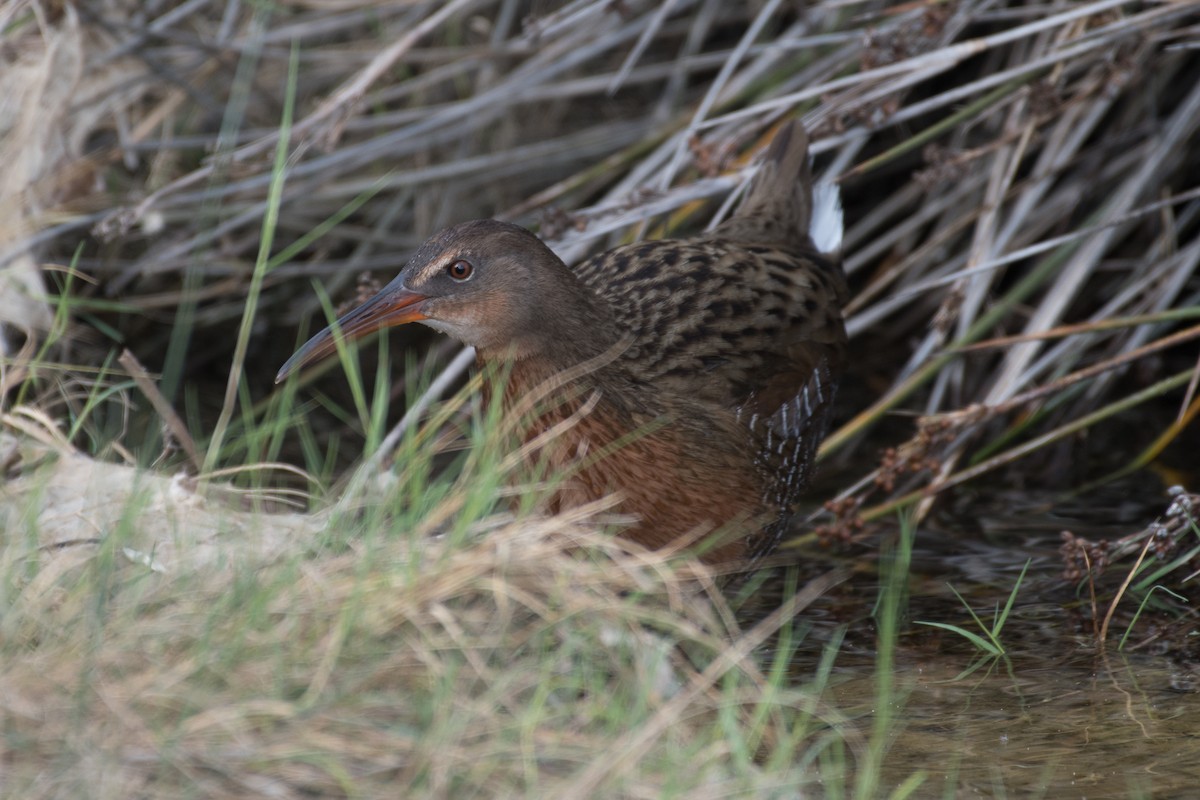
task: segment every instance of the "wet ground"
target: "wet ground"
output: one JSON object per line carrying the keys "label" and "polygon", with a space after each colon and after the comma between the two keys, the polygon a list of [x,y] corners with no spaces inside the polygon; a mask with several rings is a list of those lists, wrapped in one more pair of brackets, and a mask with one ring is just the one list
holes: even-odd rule
{"label": "wet ground", "polygon": [[[1058,504],[1026,494],[979,505],[994,511],[973,517],[971,536],[961,536],[964,520],[952,507],[917,530],[895,656],[891,731],[883,772],[889,790],[919,771],[925,775],[914,797],[1200,798],[1200,623],[1190,605],[1200,597],[1190,563],[1182,563],[1155,583],[1174,592],[1156,591],[1139,611],[1142,597],[1128,591],[1113,611],[1104,648],[1096,635],[1137,554],[1115,561],[1096,582],[1064,579],[1063,530],[1095,542],[1134,533],[1163,512],[1169,499],[1159,490],[1138,503],[1131,495]],[[872,613],[880,584],[877,551],[852,554],[810,553],[809,565],[850,567],[854,575],[803,615],[811,629],[792,669],[800,683],[812,676],[824,642],[843,634],[825,701],[850,719],[851,737],[867,741],[877,712],[877,629]],[[990,658],[957,633],[919,624],[920,620],[946,623],[981,633],[952,586],[988,625],[1010,595],[1027,560],[1030,567],[1016,592],[1013,608],[999,635],[1006,654]],[[883,527],[879,539],[885,543],[896,533]]]}

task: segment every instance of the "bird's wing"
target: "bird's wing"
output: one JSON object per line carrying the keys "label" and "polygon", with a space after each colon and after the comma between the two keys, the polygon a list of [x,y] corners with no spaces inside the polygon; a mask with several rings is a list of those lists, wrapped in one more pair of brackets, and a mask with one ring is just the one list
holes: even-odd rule
{"label": "bird's wing", "polygon": [[840,310],[847,292],[838,261],[815,252],[799,253],[764,246],[736,244],[716,238],[642,243],[618,248],[579,265],[575,273],[609,303],[620,327],[633,337],[621,359],[630,374],[659,388],[717,405],[733,412],[752,435],[762,473],[770,478],[764,486],[764,502],[781,509],[794,502],[809,478],[816,451],[828,427],[834,394],[844,361],[845,333]]}
{"label": "bird's wing", "polygon": [[802,386],[816,361],[804,348],[810,345],[839,345],[845,338],[840,309],[846,294],[839,263],[818,253],[801,254],[764,246],[743,246],[719,240],[694,239],[643,243],[620,247],[578,265],[574,272],[609,304],[619,327],[633,338],[623,358],[632,374],[661,386],[689,393],[700,392],[704,398],[735,410],[775,375],[802,372]]}

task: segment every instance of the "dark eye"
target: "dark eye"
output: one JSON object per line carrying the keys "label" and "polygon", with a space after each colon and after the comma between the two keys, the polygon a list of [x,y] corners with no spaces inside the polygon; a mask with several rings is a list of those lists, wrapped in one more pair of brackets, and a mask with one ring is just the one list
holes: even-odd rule
{"label": "dark eye", "polygon": [[470,278],[473,273],[473,266],[468,262],[464,260],[456,260],[447,267],[447,273],[454,281],[464,281]]}

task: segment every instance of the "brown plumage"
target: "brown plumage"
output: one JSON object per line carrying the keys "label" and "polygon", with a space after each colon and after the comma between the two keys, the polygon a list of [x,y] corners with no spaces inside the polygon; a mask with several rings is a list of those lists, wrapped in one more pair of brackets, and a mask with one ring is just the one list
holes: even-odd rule
{"label": "brown plumage", "polygon": [[[549,445],[546,455],[559,473],[569,473],[553,502],[565,507],[618,492],[622,510],[638,519],[620,534],[654,549],[722,528],[726,535],[702,554],[714,564],[756,557],[774,548],[786,526],[789,509],[807,482],[817,448],[826,431],[846,345],[841,311],[847,292],[838,254],[820,252],[812,239],[813,195],[806,134],[798,123],[788,123],[778,132],[741,207],[729,220],[702,236],[620,246],[570,269],[532,233],[509,223],[483,219],[454,226],[427,240],[387,288],[336,323],[347,339],[389,326],[417,320],[475,347],[479,363],[511,366],[503,402],[515,407],[535,388],[570,375],[556,402],[541,407],[528,435],[533,437],[591,402],[595,406]],[[316,335],[280,370],[279,378],[334,351],[332,327]]]}

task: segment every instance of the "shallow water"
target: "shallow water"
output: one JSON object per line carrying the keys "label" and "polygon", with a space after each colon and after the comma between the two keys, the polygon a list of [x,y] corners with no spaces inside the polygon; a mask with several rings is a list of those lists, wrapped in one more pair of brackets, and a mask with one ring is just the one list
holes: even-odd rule
{"label": "shallow water", "polygon": [[[890,790],[917,772],[925,776],[914,797],[1200,798],[1200,626],[1183,602],[1137,615],[1137,601],[1128,598],[1116,607],[1105,650],[1097,647],[1089,591],[1064,580],[1059,531],[1068,528],[1093,540],[1135,532],[1166,506],[1159,496],[1152,496],[1144,509],[1127,512],[1133,523],[1118,518],[1111,506],[1073,509],[1007,501],[1008,517],[998,513],[965,538],[952,520],[934,521],[917,533],[895,658],[891,735],[883,765],[884,787]],[[852,720],[848,740],[868,741],[877,710],[876,633],[871,613],[880,580],[861,566],[871,554],[846,559],[862,577],[849,580],[803,614],[813,629],[792,666],[798,683],[812,675],[823,642],[835,631],[845,631],[824,700]],[[1028,558],[1030,565],[1000,636],[1007,655],[988,659],[958,634],[917,624],[920,620],[948,623],[981,633],[949,586],[957,590],[986,623],[1005,602]],[[1097,588],[1100,619],[1127,568],[1114,567]],[[1089,526],[1087,517],[1095,511],[1105,524]],[[1123,652],[1118,647],[1127,627],[1131,630]]]}
{"label": "shallow water", "polygon": [[[961,678],[969,659],[930,657],[902,665],[895,674],[895,723],[884,768],[885,784],[896,785],[916,771],[927,775],[916,797],[1042,797],[1053,798],[1196,797],[1200,791],[1200,698],[1192,691],[1179,691],[1180,668],[1164,657],[1111,655],[1104,659],[1081,653],[1072,658],[1046,658],[1055,655],[1048,650],[1037,653],[1018,653]],[[828,696],[845,712],[873,702],[877,691],[872,674],[842,670]]]}

